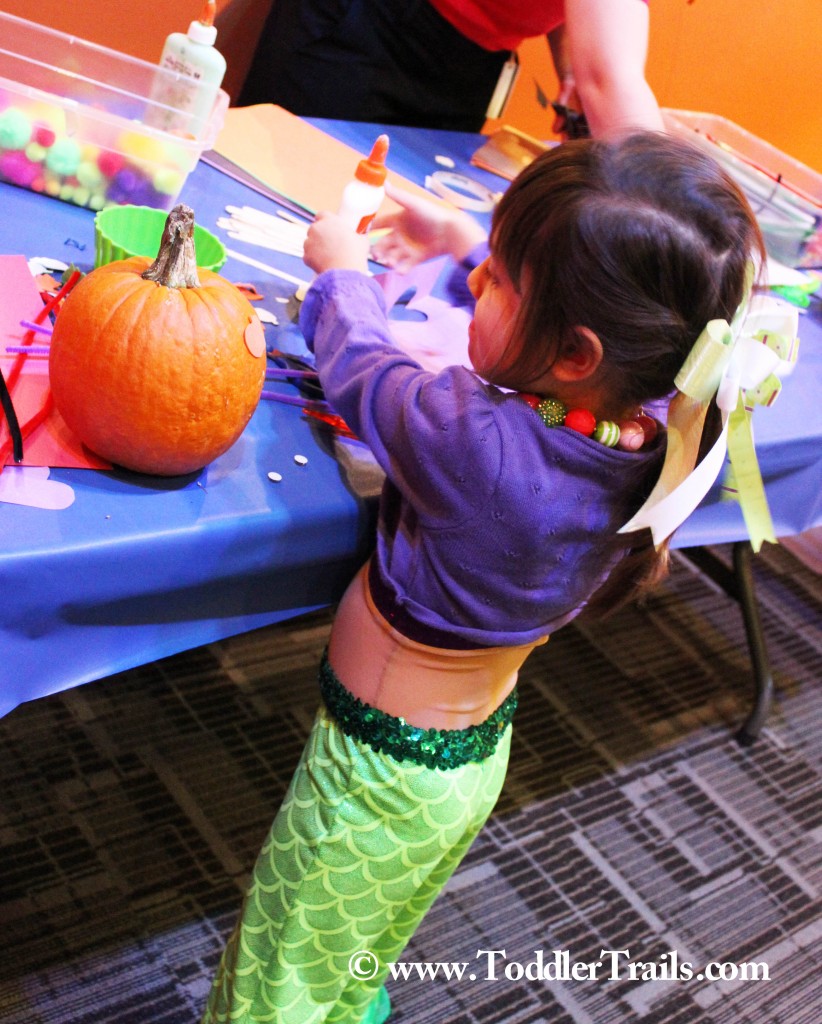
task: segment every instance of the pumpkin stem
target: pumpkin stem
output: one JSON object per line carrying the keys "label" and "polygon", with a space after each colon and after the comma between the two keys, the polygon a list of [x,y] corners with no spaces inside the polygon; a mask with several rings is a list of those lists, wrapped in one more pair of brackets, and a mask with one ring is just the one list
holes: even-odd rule
{"label": "pumpkin stem", "polygon": [[197,273],[196,258],[193,236],[194,214],[191,208],[183,204],[177,204],[170,212],[166,221],[157,258],[142,274],[142,278],[172,288],[182,288],[201,287]]}

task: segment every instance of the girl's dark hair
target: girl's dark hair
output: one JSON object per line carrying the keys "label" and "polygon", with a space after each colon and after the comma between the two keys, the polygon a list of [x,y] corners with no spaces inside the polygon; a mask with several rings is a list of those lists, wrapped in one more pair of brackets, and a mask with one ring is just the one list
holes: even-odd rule
{"label": "girl's dark hair", "polygon": [[[764,261],[764,245],[754,216],[741,191],[710,155],[690,143],[661,133],[641,132],[616,141],[588,140],[570,141],[547,151],[522,172],[505,193],[494,214],[491,247],[522,299],[509,350],[503,356],[506,384],[524,389],[547,371],[576,327],[588,327],[602,342],[604,378],[614,404],[628,408],[671,394],[675,376],[709,319],[731,319],[744,296],[750,260],[757,255]],[[663,574],[668,551],[654,552],[643,535],[638,568],[630,581],[620,577],[613,589],[630,596],[643,581]]]}

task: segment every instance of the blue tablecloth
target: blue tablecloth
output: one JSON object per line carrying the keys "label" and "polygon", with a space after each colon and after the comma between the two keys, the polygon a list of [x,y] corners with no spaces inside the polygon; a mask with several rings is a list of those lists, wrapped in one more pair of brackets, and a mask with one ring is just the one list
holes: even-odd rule
{"label": "blue tablecloth", "polygon": [[[197,476],[166,481],[115,471],[53,469],[52,476],[73,486],[77,497],[71,507],[59,512],[0,504],[0,716],[22,702],[335,602],[370,548],[375,502],[358,496],[335,452],[331,437],[302,418],[298,409],[262,401],[237,445]],[[805,316],[799,369],[789,378],[777,408],[754,418],[760,458],[779,535],[794,534],[821,522],[820,482],[822,478],[822,321]],[[88,270],[94,265],[92,212],[0,183],[0,253],[56,257]],[[446,153],[462,171],[500,190],[505,182],[468,165],[479,140],[473,135],[394,128],[390,130],[392,168],[419,184],[437,167],[433,156]],[[180,199],[194,208],[199,223],[214,231],[227,203],[274,210],[273,203],[201,162],[187,181]],[[680,546],[735,540],[746,536],[738,507],[710,498],[677,537]],[[230,258],[222,273],[231,280],[253,282],[266,299],[261,304],[277,312],[294,287]],[[314,122],[361,152],[367,152],[378,130],[369,125]],[[299,277],[309,276],[301,261],[230,242],[231,246]],[[266,328],[268,343],[285,349],[301,341],[295,326],[285,321],[280,329]],[[283,474],[281,483],[270,482],[269,470]],[[295,453],[309,458],[305,467],[294,463]]]}

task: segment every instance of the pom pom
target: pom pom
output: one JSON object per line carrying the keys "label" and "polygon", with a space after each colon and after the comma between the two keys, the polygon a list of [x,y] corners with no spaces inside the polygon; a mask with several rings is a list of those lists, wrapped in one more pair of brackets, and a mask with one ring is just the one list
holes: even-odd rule
{"label": "pom pom", "polygon": [[0,147],[13,150],[23,149],[31,139],[32,131],[32,124],[28,117],[20,110],[14,107],[9,107],[0,114]]}
{"label": "pom pom", "polygon": [[45,166],[54,173],[65,176],[71,176],[75,174],[80,164],[81,158],[81,151],[79,145],[72,139],[64,137],[56,140],[48,150],[45,159]]}
{"label": "pom pom", "polygon": [[50,127],[43,124],[36,124],[34,128],[33,138],[36,143],[46,149],[53,145],[56,139],[56,132]]}

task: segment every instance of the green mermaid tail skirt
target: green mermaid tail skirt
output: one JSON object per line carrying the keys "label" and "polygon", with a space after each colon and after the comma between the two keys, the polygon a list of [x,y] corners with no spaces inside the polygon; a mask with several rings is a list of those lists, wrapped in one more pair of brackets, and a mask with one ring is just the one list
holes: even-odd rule
{"label": "green mermaid tail skirt", "polygon": [[381,1024],[388,1014],[387,996],[380,991],[391,963],[396,961],[439,892],[460,862],[495,805],[504,780],[510,745],[510,720],[500,724],[497,749],[481,761],[469,761],[454,768],[432,768],[376,751],[373,745],[348,736],[323,706],[318,714],[289,789],[258,858],[239,921],[227,944],[202,1023],[283,1024]]}

